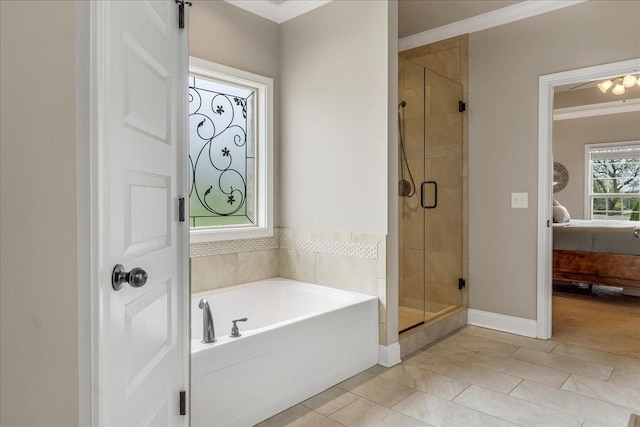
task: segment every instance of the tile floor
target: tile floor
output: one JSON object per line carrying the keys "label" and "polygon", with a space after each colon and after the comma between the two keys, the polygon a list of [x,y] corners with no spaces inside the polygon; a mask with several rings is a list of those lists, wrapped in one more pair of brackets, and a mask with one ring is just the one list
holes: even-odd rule
{"label": "tile floor", "polygon": [[410,355],[399,365],[389,368],[375,366],[261,423],[258,427],[390,426],[394,427],[413,426],[473,427],[526,426],[627,427],[632,413],[640,413],[640,359],[552,341],[544,341],[470,326],[428,348]]}

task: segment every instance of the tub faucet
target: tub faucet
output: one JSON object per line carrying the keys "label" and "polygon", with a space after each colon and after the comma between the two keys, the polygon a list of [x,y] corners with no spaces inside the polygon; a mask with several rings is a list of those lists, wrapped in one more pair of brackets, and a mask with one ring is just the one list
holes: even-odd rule
{"label": "tub faucet", "polygon": [[209,304],[207,300],[203,298],[199,303],[199,308],[203,310],[203,336],[202,343],[212,343],[216,341],[215,336],[214,326],[213,319],[211,313]]}

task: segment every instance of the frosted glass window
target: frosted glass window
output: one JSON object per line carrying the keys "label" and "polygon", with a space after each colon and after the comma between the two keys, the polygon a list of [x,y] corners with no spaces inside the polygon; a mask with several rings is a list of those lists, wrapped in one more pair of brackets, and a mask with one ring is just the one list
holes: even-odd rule
{"label": "frosted glass window", "polygon": [[189,219],[192,241],[222,240],[272,235],[272,204],[270,198],[272,183],[271,137],[272,133],[272,80],[267,78],[205,61],[191,58],[189,82]]}
{"label": "frosted glass window", "polygon": [[189,155],[191,176],[190,199],[190,226],[195,227],[254,224],[254,208],[255,183],[247,179],[256,175],[249,170],[255,167],[254,138],[254,91],[228,85],[191,76],[189,88],[189,120],[190,134]]}

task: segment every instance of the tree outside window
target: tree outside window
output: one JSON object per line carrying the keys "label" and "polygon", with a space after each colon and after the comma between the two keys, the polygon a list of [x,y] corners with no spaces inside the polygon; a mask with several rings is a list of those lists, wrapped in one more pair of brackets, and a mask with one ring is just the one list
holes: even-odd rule
{"label": "tree outside window", "polygon": [[640,221],[640,144],[634,143],[615,143],[613,144],[599,144],[595,146],[587,146],[587,151],[589,167],[589,187],[590,219],[614,221]]}

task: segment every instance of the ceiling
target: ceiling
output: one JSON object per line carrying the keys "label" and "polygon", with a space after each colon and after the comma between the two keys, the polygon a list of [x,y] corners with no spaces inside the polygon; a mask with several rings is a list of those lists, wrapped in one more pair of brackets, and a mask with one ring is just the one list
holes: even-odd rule
{"label": "ceiling", "polygon": [[279,24],[287,21],[332,1],[332,0],[240,0],[223,0],[226,2]]}
{"label": "ceiling", "polygon": [[619,101],[636,99],[640,98],[640,86],[635,86],[629,89],[624,96],[612,94],[610,90],[603,94],[597,87],[597,83],[603,80],[589,82],[585,84],[575,83],[554,88],[554,108],[564,108],[585,105],[591,105]]}

